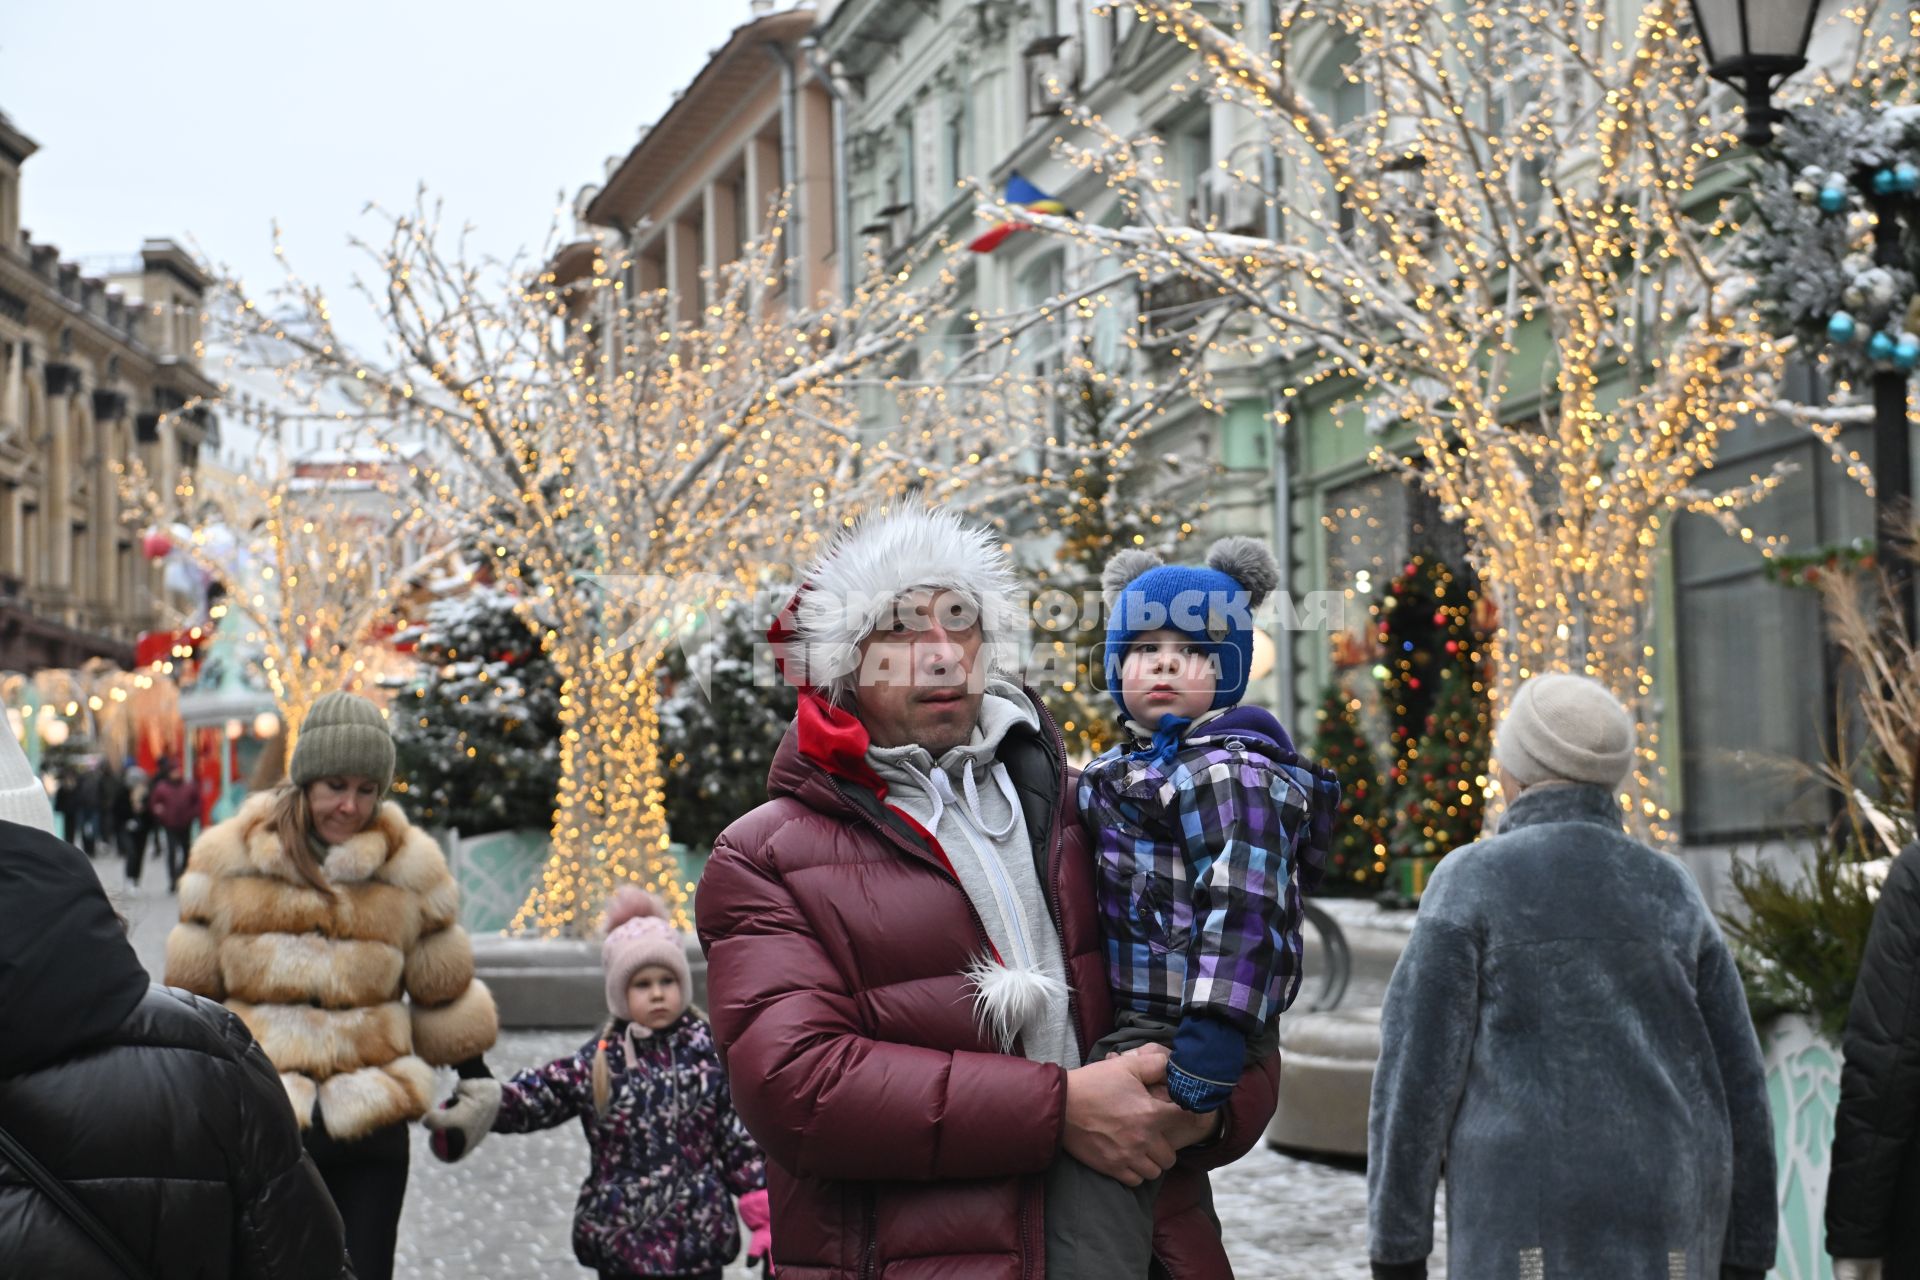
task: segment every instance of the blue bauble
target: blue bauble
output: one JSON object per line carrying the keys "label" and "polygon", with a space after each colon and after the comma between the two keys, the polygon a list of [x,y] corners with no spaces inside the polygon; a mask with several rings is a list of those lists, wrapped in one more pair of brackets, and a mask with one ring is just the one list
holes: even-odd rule
{"label": "blue bauble", "polygon": [[1912,370],[1920,360],[1920,339],[1904,337],[1895,344],[1892,361],[1895,368],[1904,371]]}
{"label": "blue bauble", "polygon": [[1891,169],[1881,169],[1875,173],[1872,182],[1872,188],[1875,194],[1881,196],[1893,195],[1898,189],[1897,180],[1894,173]]}
{"label": "blue bauble", "polygon": [[1832,316],[1827,325],[1826,332],[1830,341],[1839,344],[1851,343],[1857,335],[1857,322],[1847,311],[1839,311]]}
{"label": "blue bauble", "polygon": [[1877,362],[1890,362],[1896,351],[1896,340],[1889,334],[1883,331],[1875,333],[1869,341],[1867,349],[1868,357]]}
{"label": "blue bauble", "polygon": [[1840,186],[1826,186],[1820,191],[1817,202],[1819,207],[1823,212],[1831,214],[1842,212],[1847,206],[1847,190]]}
{"label": "blue bauble", "polygon": [[1903,193],[1911,194],[1920,189],[1920,167],[1909,161],[1901,161],[1893,168],[1896,184],[1896,190]]}

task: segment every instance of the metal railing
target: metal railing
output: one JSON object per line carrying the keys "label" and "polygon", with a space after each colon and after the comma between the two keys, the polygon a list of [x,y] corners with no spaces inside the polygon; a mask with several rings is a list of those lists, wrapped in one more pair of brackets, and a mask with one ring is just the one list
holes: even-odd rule
{"label": "metal railing", "polygon": [[1342,928],[1336,919],[1315,903],[1308,901],[1303,904],[1305,919],[1319,934],[1323,970],[1318,991],[1308,1006],[1310,1011],[1321,1012],[1337,1008],[1344,999],[1352,974],[1352,958],[1351,949]]}

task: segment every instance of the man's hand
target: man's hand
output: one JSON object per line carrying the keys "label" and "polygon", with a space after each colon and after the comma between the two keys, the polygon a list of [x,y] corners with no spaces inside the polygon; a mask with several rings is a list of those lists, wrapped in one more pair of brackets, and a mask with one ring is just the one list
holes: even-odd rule
{"label": "man's hand", "polygon": [[1166,1133],[1186,1114],[1176,1105],[1150,1097],[1147,1087],[1164,1082],[1168,1051],[1158,1046],[1149,1046],[1139,1051],[1111,1058],[1069,1071],[1063,1146],[1067,1153],[1086,1165],[1131,1187],[1164,1173],[1175,1162],[1175,1150]]}
{"label": "man's hand", "polygon": [[[1218,1139],[1226,1131],[1226,1109],[1208,1113],[1189,1112],[1174,1103],[1175,1113],[1167,1118],[1165,1132],[1169,1141],[1177,1151],[1199,1143]],[[1165,1082],[1148,1086],[1149,1095],[1163,1102],[1172,1103],[1172,1099]],[[1151,1051],[1164,1056],[1160,1059],[1164,1064],[1171,1056],[1158,1046],[1149,1045],[1127,1051],[1122,1056],[1131,1056]]]}

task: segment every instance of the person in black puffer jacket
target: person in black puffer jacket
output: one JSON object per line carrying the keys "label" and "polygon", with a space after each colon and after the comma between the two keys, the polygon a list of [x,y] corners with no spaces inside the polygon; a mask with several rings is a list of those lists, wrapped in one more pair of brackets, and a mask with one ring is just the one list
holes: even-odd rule
{"label": "person in black puffer jacket", "polygon": [[[280,1079],[238,1018],[213,1002],[151,984],[84,854],[53,836],[44,793],[27,772],[38,806],[14,776],[27,768],[11,735],[0,733],[0,815],[28,818],[35,826],[0,819],[0,1126],[91,1209],[156,1280],[350,1280],[341,1219],[304,1150]],[[0,1156],[0,1277],[124,1280],[123,1274],[94,1241],[4,1156]]]}
{"label": "person in black puffer jacket", "polygon": [[1827,1249],[1835,1260],[1835,1276],[1853,1280],[1920,1280],[1920,844],[1908,846],[1894,861],[1881,890],[1852,1000],[1843,1040],[1844,1060],[1826,1209]]}

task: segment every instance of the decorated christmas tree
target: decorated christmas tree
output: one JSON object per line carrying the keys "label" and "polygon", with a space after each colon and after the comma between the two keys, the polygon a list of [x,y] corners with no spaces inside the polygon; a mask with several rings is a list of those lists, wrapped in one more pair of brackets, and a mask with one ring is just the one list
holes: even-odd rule
{"label": "decorated christmas tree", "polygon": [[1376,635],[1384,654],[1375,669],[1391,725],[1389,782],[1393,792],[1385,841],[1391,857],[1389,894],[1402,901],[1416,900],[1434,860],[1479,836],[1490,739],[1485,637],[1478,593],[1444,562],[1417,554],[1409,560],[1376,607]]}
{"label": "decorated christmas tree", "polygon": [[1389,745],[1394,785],[1404,784],[1404,765],[1424,730],[1442,660],[1448,656],[1443,649],[1452,622],[1446,594],[1454,589],[1456,602],[1464,603],[1464,592],[1455,588],[1453,576],[1445,566],[1420,555],[1413,555],[1373,607],[1376,637],[1382,653],[1373,673],[1379,681],[1384,710],[1390,726]]}
{"label": "decorated christmas tree", "polygon": [[397,749],[397,787],[414,819],[427,827],[453,827],[465,835],[505,829],[546,829],[552,821],[559,768],[559,677],[543,652],[539,636],[520,611],[521,599],[484,584],[461,596],[433,603],[416,645],[424,677],[397,691],[391,717]]}
{"label": "decorated christmas tree", "polygon": [[1378,887],[1386,869],[1385,819],[1387,812],[1387,791],[1373,745],[1368,741],[1358,715],[1360,703],[1336,683],[1316,711],[1316,729],[1310,750],[1311,758],[1336,772],[1342,787],[1341,806],[1322,892],[1363,891]]}
{"label": "decorated christmas tree", "polygon": [[660,665],[660,742],[665,774],[664,800],[671,839],[696,850],[708,849],[722,828],[767,799],[766,782],[773,757],[798,708],[795,690],[779,677],[764,642],[765,613],[742,601],[719,610],[709,634],[696,647],[672,649]]}
{"label": "decorated christmas tree", "polygon": [[1436,858],[1479,837],[1491,746],[1487,691],[1477,661],[1443,668],[1437,675],[1438,688],[1426,728],[1403,766],[1406,780],[1397,793],[1398,803],[1389,845],[1392,856]]}

